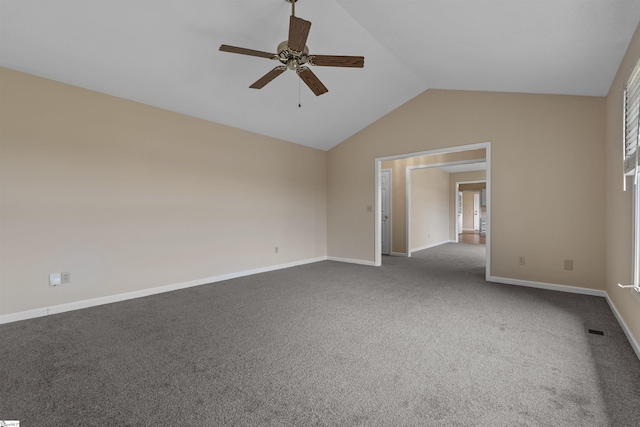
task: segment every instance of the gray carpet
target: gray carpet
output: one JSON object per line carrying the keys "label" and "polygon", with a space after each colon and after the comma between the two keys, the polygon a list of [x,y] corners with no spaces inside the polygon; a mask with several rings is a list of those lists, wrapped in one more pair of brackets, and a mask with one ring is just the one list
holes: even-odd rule
{"label": "gray carpet", "polygon": [[[298,425],[382,426],[637,426],[640,419],[640,363],[603,298],[488,283],[484,281],[484,245],[448,244],[414,254],[413,258],[385,257],[381,269],[328,261],[144,298],[0,326],[0,419],[22,420],[21,426],[213,426],[217,425],[262,426]],[[587,334],[588,327],[604,330],[605,336]]]}

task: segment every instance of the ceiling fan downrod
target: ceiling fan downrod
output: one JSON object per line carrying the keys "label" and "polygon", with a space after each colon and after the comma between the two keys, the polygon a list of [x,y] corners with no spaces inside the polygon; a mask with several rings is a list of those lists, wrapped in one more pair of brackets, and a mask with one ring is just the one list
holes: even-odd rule
{"label": "ceiling fan downrod", "polygon": [[298,1],[296,0],[286,0],[284,1],[288,2],[292,4],[292,16],[295,16],[295,3]]}
{"label": "ceiling fan downrod", "polygon": [[[309,59],[309,50],[307,46],[303,44],[299,50],[293,49],[289,46],[289,40],[285,40],[278,45],[277,52],[277,59],[290,70],[299,71],[303,65],[307,63]],[[291,39],[291,30],[293,27],[295,20],[295,4],[298,0],[284,0],[292,4],[292,12],[290,24],[290,35],[289,39]],[[312,24],[308,23],[309,27]],[[306,34],[304,38],[306,41]],[[299,21],[305,21],[297,19]],[[308,34],[308,28],[306,30]]]}

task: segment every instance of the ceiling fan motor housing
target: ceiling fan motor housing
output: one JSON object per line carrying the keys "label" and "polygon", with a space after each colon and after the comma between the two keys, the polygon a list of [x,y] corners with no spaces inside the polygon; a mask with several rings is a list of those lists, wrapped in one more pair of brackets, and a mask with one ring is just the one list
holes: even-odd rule
{"label": "ceiling fan motor housing", "polygon": [[288,68],[292,70],[297,70],[301,66],[309,62],[309,50],[306,44],[302,52],[297,52],[289,48],[287,39],[278,45],[277,52],[277,59]]}

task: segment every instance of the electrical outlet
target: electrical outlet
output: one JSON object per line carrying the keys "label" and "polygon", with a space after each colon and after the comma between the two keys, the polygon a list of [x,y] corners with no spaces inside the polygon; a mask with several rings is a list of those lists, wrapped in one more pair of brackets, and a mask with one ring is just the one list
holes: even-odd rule
{"label": "electrical outlet", "polygon": [[573,270],[573,260],[564,260],[564,270]]}
{"label": "electrical outlet", "polygon": [[61,284],[62,283],[61,278],[61,273],[54,273],[49,275],[49,286],[57,286]]}
{"label": "electrical outlet", "polygon": [[521,265],[525,265],[525,257],[523,256],[519,256],[518,259],[518,264]]}
{"label": "electrical outlet", "polygon": [[62,272],[61,275],[61,284],[69,284],[71,280],[70,276],[70,272]]}
{"label": "electrical outlet", "polygon": [[279,253],[279,248],[277,247],[275,247],[275,252],[276,254]]}
{"label": "electrical outlet", "polygon": [[371,211],[372,213],[372,207],[373,206],[370,205],[366,206],[366,212],[370,213]]}

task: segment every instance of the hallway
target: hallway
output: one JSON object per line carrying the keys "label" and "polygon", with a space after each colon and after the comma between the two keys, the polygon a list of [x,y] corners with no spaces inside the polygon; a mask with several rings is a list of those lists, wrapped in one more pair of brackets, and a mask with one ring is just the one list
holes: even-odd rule
{"label": "hallway", "polygon": [[486,236],[483,236],[478,233],[480,232],[464,232],[458,235],[458,239],[459,243],[482,244],[486,244]]}

